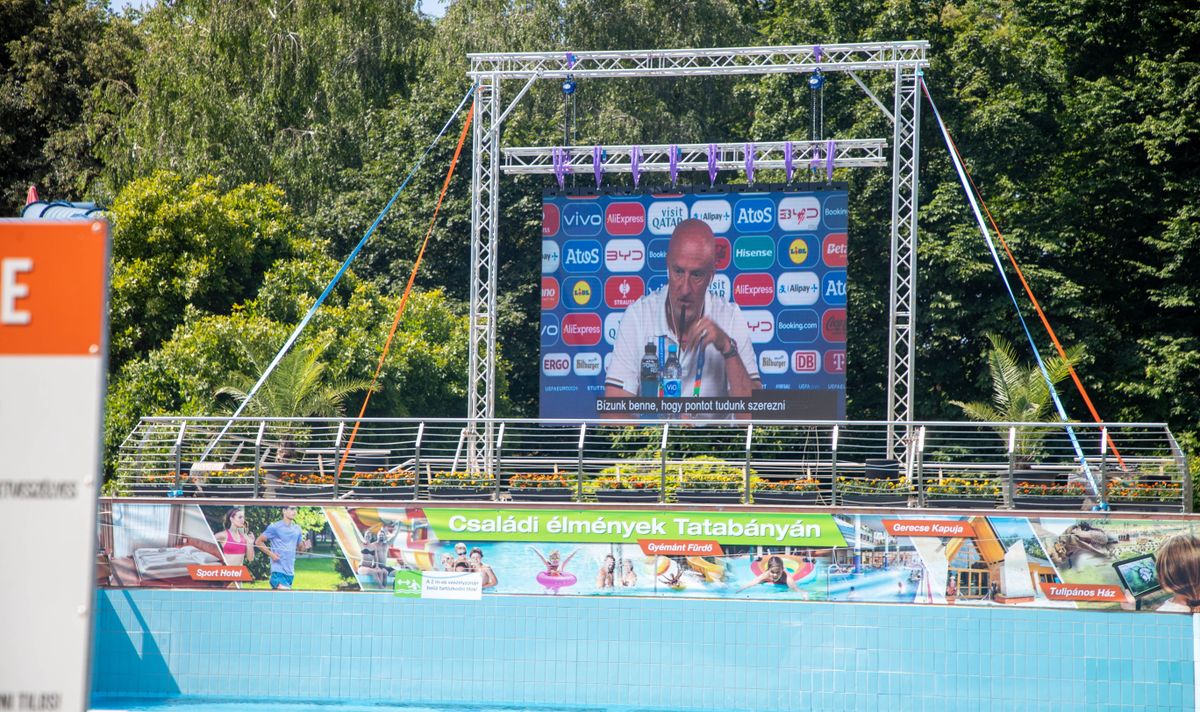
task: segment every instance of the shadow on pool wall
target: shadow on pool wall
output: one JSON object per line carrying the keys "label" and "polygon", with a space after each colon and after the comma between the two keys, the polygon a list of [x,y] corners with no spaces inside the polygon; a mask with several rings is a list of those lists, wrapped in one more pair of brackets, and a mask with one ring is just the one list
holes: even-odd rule
{"label": "shadow on pool wall", "polygon": [[1186,616],[1131,616],[1098,611],[863,604],[801,603],[717,599],[488,596],[479,601],[403,599],[384,594],[289,593],[146,589],[99,591],[92,681],[96,704],[134,697],[199,697],[436,703],[646,707],[677,710],[837,711],[998,709],[1071,712],[1193,709],[1192,621]]}

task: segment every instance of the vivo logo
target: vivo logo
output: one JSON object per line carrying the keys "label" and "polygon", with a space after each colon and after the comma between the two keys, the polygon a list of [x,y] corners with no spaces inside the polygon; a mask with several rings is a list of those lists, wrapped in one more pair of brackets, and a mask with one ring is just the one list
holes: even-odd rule
{"label": "vivo logo", "polygon": [[561,217],[562,231],[569,236],[576,237],[588,237],[598,235],[602,230],[604,223],[604,217],[600,206],[593,202],[580,203],[575,201],[567,204],[563,207]]}
{"label": "vivo logo", "polygon": [[560,323],[556,315],[543,313],[540,327],[541,335],[541,347],[551,347],[555,345],[559,342],[560,334]]}

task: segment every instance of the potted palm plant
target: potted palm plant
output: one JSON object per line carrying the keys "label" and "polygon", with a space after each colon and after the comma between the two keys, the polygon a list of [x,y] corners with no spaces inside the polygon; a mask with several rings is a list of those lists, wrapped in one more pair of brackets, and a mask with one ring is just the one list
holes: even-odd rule
{"label": "potted palm plant", "polygon": [[761,478],[753,478],[751,484],[751,488],[754,504],[815,504],[819,502],[820,496],[820,481],[811,477],[773,480]]}
{"label": "potted palm plant", "polygon": [[471,500],[476,501],[491,500],[494,494],[495,482],[492,476],[482,473],[475,473],[464,471],[443,471],[433,473],[429,486],[429,497],[433,500]]}
{"label": "potted palm plant", "polygon": [[510,496],[513,501],[571,501],[574,488],[565,476],[557,472],[551,473],[520,473],[514,475],[510,478],[508,488]]}

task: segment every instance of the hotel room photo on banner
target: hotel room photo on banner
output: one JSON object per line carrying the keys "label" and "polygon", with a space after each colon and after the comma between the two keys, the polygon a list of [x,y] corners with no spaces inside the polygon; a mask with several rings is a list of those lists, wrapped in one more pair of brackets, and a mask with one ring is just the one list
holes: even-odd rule
{"label": "hotel room photo on banner", "polygon": [[802,189],[751,191],[743,186],[725,186],[682,193],[546,194],[543,206],[540,414],[542,418],[840,419],[844,417],[847,309],[847,192],[843,183]]}

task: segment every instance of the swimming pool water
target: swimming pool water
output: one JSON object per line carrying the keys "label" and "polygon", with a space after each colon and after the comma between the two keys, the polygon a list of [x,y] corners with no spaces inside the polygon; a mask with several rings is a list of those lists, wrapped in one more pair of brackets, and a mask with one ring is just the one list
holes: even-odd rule
{"label": "swimming pool water", "polygon": [[367,703],[311,702],[283,701],[250,701],[242,699],[202,698],[185,698],[94,700],[90,709],[94,712],[160,712],[164,711],[191,712],[381,712],[389,711],[406,712],[661,712],[665,711],[642,707],[634,708],[627,707],[496,705],[431,705],[379,702]]}

